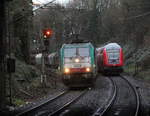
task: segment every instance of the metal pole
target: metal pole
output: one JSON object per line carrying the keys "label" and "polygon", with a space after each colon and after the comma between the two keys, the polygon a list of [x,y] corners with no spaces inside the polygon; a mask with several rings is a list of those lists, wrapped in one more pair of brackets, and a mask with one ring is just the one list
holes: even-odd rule
{"label": "metal pole", "polygon": [[12,105],[12,74],[13,73],[9,72],[9,104]]}
{"label": "metal pole", "polygon": [[[45,79],[45,46],[43,44],[42,57],[42,76],[41,77],[42,81],[40,82],[42,82],[42,86],[45,87],[46,86]],[[42,41],[44,44],[43,40]]]}
{"label": "metal pole", "polygon": [[0,82],[0,108],[4,108],[5,107],[6,97],[5,99],[6,93],[5,89],[6,91],[5,84],[6,86],[5,81],[5,70],[4,72],[5,68],[5,48],[6,50],[5,46],[6,48],[5,43],[5,33],[6,29],[5,31],[6,27],[5,14],[5,0],[0,0],[0,77],[1,75]]}
{"label": "metal pole", "polygon": [[44,87],[44,78],[45,70],[44,57],[44,51],[42,51],[42,84]]}
{"label": "metal pole", "polygon": [[[8,1],[8,12],[7,16],[9,20],[8,20],[7,26],[8,40],[9,47],[7,48],[9,48],[8,52],[10,60],[11,58],[11,33],[10,35],[11,28],[10,30],[11,26],[9,24],[10,21],[8,21],[11,19],[10,14],[10,4]],[[10,106],[12,103],[12,75],[10,71],[9,72],[9,93],[10,97],[9,95],[10,99],[9,98],[10,101]]]}

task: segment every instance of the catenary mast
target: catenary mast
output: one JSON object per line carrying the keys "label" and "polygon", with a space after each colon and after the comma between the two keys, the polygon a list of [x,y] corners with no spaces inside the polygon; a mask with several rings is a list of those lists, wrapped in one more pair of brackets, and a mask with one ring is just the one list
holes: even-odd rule
{"label": "catenary mast", "polygon": [[6,37],[5,39],[6,35],[5,37],[6,30],[6,26],[5,11],[5,1],[7,0],[0,0],[0,109],[6,108],[5,107],[6,101],[6,97],[5,82],[5,75],[6,77],[5,67],[6,63],[5,65],[5,58],[6,50],[5,45]]}

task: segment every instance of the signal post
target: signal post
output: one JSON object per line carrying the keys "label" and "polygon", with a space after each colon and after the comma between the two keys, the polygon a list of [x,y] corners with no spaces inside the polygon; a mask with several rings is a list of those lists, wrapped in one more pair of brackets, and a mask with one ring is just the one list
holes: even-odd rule
{"label": "signal post", "polygon": [[50,28],[46,29],[43,29],[43,38],[42,36],[44,45],[42,52],[42,69],[41,82],[44,88],[45,86],[46,88],[46,83],[47,79],[45,69],[46,71],[45,67],[46,59],[47,54],[49,50],[48,51],[49,47],[49,41],[51,40],[49,40],[53,34],[53,33],[52,29],[48,29]]}
{"label": "signal post", "polygon": [[6,76],[5,72],[4,68],[5,70],[5,56],[6,52],[5,43],[5,35],[6,23],[5,18],[6,20],[5,15],[5,0],[1,0],[0,3],[0,113],[2,108],[3,109],[5,107],[6,103],[6,98],[5,83],[5,77],[6,79],[5,75]]}

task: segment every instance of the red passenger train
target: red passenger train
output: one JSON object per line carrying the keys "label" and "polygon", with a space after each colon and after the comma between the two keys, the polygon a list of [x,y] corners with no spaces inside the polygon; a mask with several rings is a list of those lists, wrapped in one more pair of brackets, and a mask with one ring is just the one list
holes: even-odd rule
{"label": "red passenger train", "polygon": [[106,74],[118,74],[122,72],[123,72],[123,63],[124,65],[123,56],[123,51],[121,47],[116,43],[110,43],[100,48],[97,48],[97,63],[98,71],[103,73]]}

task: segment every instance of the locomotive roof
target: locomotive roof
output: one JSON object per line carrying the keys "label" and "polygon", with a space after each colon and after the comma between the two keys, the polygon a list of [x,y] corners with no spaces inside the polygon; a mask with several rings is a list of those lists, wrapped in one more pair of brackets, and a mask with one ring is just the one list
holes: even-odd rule
{"label": "locomotive roof", "polygon": [[69,44],[65,44],[61,47],[63,48],[64,46],[64,48],[75,47],[81,47],[94,46],[89,42],[87,43],[77,43]]}
{"label": "locomotive roof", "polygon": [[116,43],[110,43],[104,46],[106,49],[118,48],[121,48],[120,45],[119,45]]}

